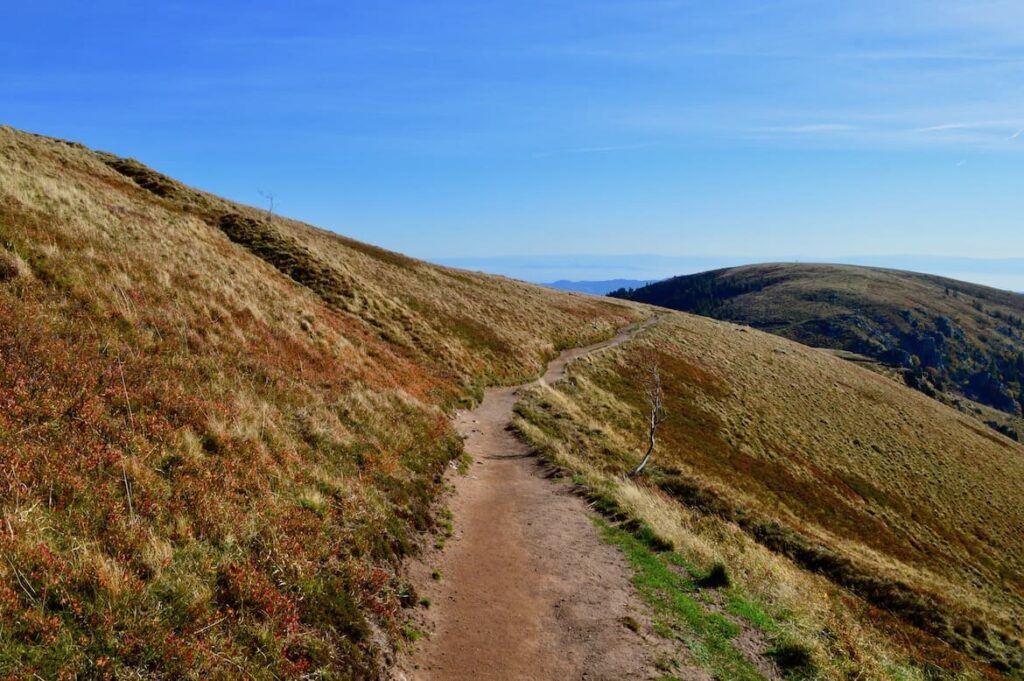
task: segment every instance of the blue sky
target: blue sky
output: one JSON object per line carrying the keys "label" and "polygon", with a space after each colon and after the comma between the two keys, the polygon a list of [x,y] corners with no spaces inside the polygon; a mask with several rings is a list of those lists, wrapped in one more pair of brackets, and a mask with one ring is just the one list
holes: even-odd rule
{"label": "blue sky", "polygon": [[38,2],[6,6],[0,54],[0,122],[138,158],[193,185],[260,205],[259,189],[273,191],[279,211],[358,238],[421,257],[654,253],[659,255],[827,258],[891,254],[1024,257],[1024,2],[917,0],[730,2],[639,0],[351,2]]}

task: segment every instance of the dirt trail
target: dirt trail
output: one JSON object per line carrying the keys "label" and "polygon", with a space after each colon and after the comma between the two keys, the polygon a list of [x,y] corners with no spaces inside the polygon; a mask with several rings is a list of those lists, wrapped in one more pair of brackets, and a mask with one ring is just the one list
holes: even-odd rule
{"label": "dirt trail", "polygon": [[[576,679],[642,679],[654,676],[651,656],[662,644],[651,635],[634,632],[623,624],[626,617],[641,622],[640,632],[650,631],[642,607],[634,601],[629,568],[618,550],[602,541],[583,500],[573,494],[567,483],[553,484],[531,449],[508,431],[520,389],[536,386],[537,381],[517,387],[489,389],[478,408],[459,414],[455,422],[474,461],[468,475],[455,477],[451,506],[455,521],[454,535],[444,550],[434,551],[411,570],[418,592],[432,600],[424,625],[430,635],[400,667],[408,680]],[[549,365],[541,381],[551,383],[561,379],[572,360],[625,341],[654,319],[625,329],[609,341],[564,352]],[[440,572],[441,580],[431,578],[432,571]]]}

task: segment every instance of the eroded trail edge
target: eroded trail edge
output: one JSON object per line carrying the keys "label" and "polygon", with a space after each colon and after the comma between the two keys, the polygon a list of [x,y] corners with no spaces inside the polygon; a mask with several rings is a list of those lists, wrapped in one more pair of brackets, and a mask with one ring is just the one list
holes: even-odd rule
{"label": "eroded trail edge", "polygon": [[521,390],[562,379],[571,361],[624,342],[655,321],[654,317],[621,330],[614,338],[591,346],[566,350],[550,362],[542,379],[515,387],[488,389],[478,408],[457,414],[455,424],[473,461],[467,475],[452,477],[455,489],[450,502],[455,532],[443,550],[434,550],[410,568],[418,593],[431,601],[422,623],[429,636],[418,644],[414,653],[400,664],[398,673],[409,679],[602,679],[647,678],[653,674],[652,649],[658,645],[643,627],[628,627],[624,624],[647,621],[630,583],[631,571],[619,550],[603,541],[585,504],[565,482],[552,481],[532,450],[508,431]]}

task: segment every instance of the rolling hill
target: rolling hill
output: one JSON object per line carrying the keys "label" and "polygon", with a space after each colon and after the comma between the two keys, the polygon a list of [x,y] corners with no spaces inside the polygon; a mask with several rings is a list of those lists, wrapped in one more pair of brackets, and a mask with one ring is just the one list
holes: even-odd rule
{"label": "rolling hill", "polygon": [[643,315],[637,307],[434,266],[201,193],[134,162],[72,144],[0,127],[0,528],[0,677],[247,675],[366,677],[385,668],[410,595],[399,568],[419,535],[437,520],[429,507],[441,486],[441,474],[462,449],[446,414],[479,398],[482,386],[532,378],[561,347],[594,341]]}
{"label": "rolling hill", "polygon": [[675,278],[636,289],[613,291],[612,296],[658,305],[751,326],[809,345],[855,353],[900,370],[908,385],[977,414],[1013,438],[1024,437],[1017,429],[1024,401],[1024,295],[924,274],[844,265],[770,264],[731,268]]}
{"label": "rolling hill", "polygon": [[[507,279],[435,266],[198,191],[138,163],[71,143],[0,127],[0,676],[15,678],[386,678],[396,649],[408,643],[407,610],[418,603],[404,566],[426,537],[447,522],[437,500],[464,450],[450,417],[480,399],[484,386],[532,380],[560,349],[596,342],[655,312],[640,303],[564,293]],[[674,567],[722,565],[732,590],[695,595],[694,627],[744,618],[760,629],[791,678],[993,678],[1020,675],[1024,604],[1023,546],[1024,447],[875,372],[770,334],[686,314],[670,312],[625,343],[572,364],[567,382],[533,388],[520,404],[518,430],[570,473],[609,517],[650,540]],[[669,413],[649,475],[625,481],[643,433],[637,362],[654,355],[662,370]],[[670,645],[703,655],[689,635],[672,636]]]}

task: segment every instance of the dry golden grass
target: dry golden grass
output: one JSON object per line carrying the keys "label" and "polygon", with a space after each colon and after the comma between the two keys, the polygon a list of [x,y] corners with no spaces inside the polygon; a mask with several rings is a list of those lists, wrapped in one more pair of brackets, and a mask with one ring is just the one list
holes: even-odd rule
{"label": "dry golden grass", "polygon": [[[1018,663],[1024,612],[1024,510],[1024,447],[992,432],[971,419],[889,379],[820,351],[744,327],[673,313],[631,344],[578,364],[565,386],[536,392],[521,409],[520,428],[564,465],[583,474],[700,563],[723,558],[761,598],[792,614],[830,676],[840,678],[850,670],[899,679],[928,660],[951,670],[999,673],[976,659],[1008,672]],[[662,427],[655,472],[636,483],[620,480],[635,461],[645,436],[642,400],[635,376],[635,357],[645,346],[658,352],[670,418]],[[796,566],[824,572],[865,598],[861,600]],[[899,625],[878,607],[917,623],[920,628]],[[789,555],[793,561],[768,552],[764,545]]]}
{"label": "dry golden grass", "polygon": [[278,217],[268,224],[260,212],[198,192],[136,164],[73,145],[0,127],[0,554],[0,677],[60,676],[365,676],[385,666],[411,594],[398,569],[418,534],[434,522],[430,509],[446,464],[462,450],[445,414],[478,395],[482,385],[534,377],[559,347],[592,341],[641,316],[639,307],[551,291],[504,279],[435,267]]}

